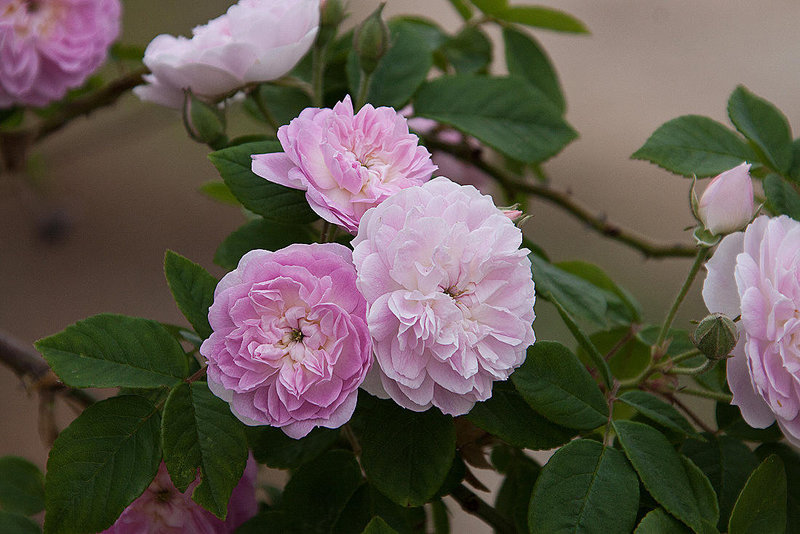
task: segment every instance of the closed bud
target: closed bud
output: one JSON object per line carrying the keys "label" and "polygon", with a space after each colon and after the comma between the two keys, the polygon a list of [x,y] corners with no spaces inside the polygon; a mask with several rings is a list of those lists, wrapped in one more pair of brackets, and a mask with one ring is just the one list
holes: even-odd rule
{"label": "closed bud", "polygon": [[745,163],[722,173],[713,179],[707,187],[696,206],[696,215],[700,221],[711,234],[717,235],[730,233],[740,230],[749,224],[753,217],[754,211],[754,198],[752,181],[749,172],[750,164]]}
{"label": "closed bud", "polygon": [[216,107],[200,100],[190,91],[185,91],[183,114],[184,125],[190,137],[195,140],[215,148],[221,148],[226,141],[225,128],[225,118],[222,112]]}
{"label": "closed bud", "polygon": [[738,341],[738,332],[736,326],[733,321],[724,314],[715,313],[708,316],[701,321],[696,329],[692,340],[696,347],[710,360],[718,360],[728,357]]}
{"label": "closed bud", "polygon": [[345,8],[342,0],[322,0],[320,6],[321,11],[319,31],[317,35],[317,45],[323,46],[330,42],[336,35],[339,26],[346,17]]}
{"label": "closed bud", "polygon": [[382,17],[382,13],[385,3],[382,3],[356,30],[354,36],[354,42],[353,46],[358,56],[361,69],[368,75],[374,72],[380,60],[385,54],[389,48],[390,44],[390,32],[388,27]]}

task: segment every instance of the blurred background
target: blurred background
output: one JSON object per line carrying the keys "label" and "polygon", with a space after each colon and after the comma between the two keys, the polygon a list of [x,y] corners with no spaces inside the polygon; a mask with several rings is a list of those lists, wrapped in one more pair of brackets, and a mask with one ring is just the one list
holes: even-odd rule
{"label": "blurred background", "polygon": [[[27,343],[59,331],[77,320],[106,311],[184,324],[164,280],[162,266],[165,249],[175,250],[220,276],[224,273],[211,262],[217,244],[244,221],[238,209],[217,204],[196,191],[202,183],[219,177],[206,157],[209,149],[186,138],[178,113],[125,96],[116,107],[99,111],[89,120],[78,120],[37,147],[33,168],[37,194],[14,184],[19,177],[0,175],[0,328]],[[738,83],[777,105],[795,125],[800,124],[800,48],[796,25],[800,17],[800,3],[795,0],[603,0],[551,0],[544,3],[578,17],[592,33],[582,36],[534,31],[556,65],[568,104],[567,118],[581,137],[544,166],[556,186],[564,188],[615,222],[660,241],[691,241],[684,228],[692,223],[687,200],[690,181],[628,157],[665,121],[684,114],[702,114],[727,124],[725,104]],[[689,267],[689,260],[650,260],[615,242],[601,238],[560,210],[534,199],[525,232],[556,260],[581,259],[597,263],[641,301],[647,320],[660,321]],[[188,34],[190,28],[222,13],[231,2],[220,0],[137,0],[126,2],[122,42],[145,45],[158,33]],[[44,468],[47,451],[37,431],[38,402],[8,369],[0,367],[0,453],[25,456]],[[461,21],[446,0],[389,0],[384,13],[425,15],[452,31]],[[539,303],[534,328],[539,339],[559,338],[563,332],[551,308]],[[675,324],[686,329],[689,320],[704,316],[698,280]],[[379,4],[377,0],[350,0],[351,24],[358,23]],[[458,517],[453,532],[489,532],[481,523]],[[58,422],[64,426],[74,414],[60,406]],[[257,134],[258,123],[248,122],[245,129]],[[495,40],[500,32],[489,28]]]}

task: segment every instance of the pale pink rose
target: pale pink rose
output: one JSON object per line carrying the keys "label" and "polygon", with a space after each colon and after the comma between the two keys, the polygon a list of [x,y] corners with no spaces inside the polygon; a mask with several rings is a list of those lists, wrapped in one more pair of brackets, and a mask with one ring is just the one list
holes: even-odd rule
{"label": "pale pink rose", "polygon": [[357,232],[360,219],[366,211],[402,189],[422,184],[430,178],[436,167],[431,161],[429,152],[418,144],[418,137],[409,133],[406,120],[392,108],[365,105],[356,115],[349,96],[332,108],[307,108],[296,118],[279,129],[278,136],[285,153],[253,155],[252,169],[254,173],[274,183],[306,191],[306,197],[312,209],[326,221],[343,226],[352,233]]}
{"label": "pale pink rose", "polygon": [[744,163],[720,174],[711,181],[700,198],[697,208],[698,216],[708,230],[714,235],[725,234],[737,231],[745,227],[753,219],[754,205],[754,197],[752,181],[749,172],[750,164]]}
{"label": "pale pink rose", "polygon": [[213,393],[231,404],[232,412],[247,425],[276,425],[292,438],[301,438],[318,426],[337,428],[349,420],[356,405],[357,391],[371,365],[371,343],[366,321],[366,302],[355,286],[356,275],[350,250],[340,244],[295,244],[275,252],[254,250],[242,257],[237,268],[222,279],[216,288],[214,302],[209,311],[209,321],[214,333],[201,345],[200,353],[208,359],[208,384]]}
{"label": "pale pink rose", "polygon": [[372,394],[390,397],[403,407],[420,412],[434,405],[446,414],[459,415],[467,413],[475,403],[491,397],[493,381],[506,379],[525,359],[526,350],[535,340],[533,329],[535,295],[527,249],[520,249],[522,232],[485,196],[471,186],[461,186],[442,176],[421,186],[402,190],[366,213],[353,244],[359,287],[368,302],[368,321],[377,363],[364,386]]}
{"label": "pale pink rose", "polygon": [[104,61],[109,47],[119,34],[121,6],[118,0],[0,0],[0,109],[14,105],[44,106],[63,97],[68,90],[80,86]]}
{"label": "pale pink rose", "polygon": [[228,504],[228,513],[224,522],[194,502],[191,498],[194,489],[201,482],[199,477],[182,493],[175,487],[170,478],[165,464],[162,462],[155,478],[143,494],[127,507],[112,526],[100,534],[232,534],[238,527],[257,513],[257,502],[255,496],[255,487],[257,471],[257,464],[251,455],[240,481],[233,491]]}
{"label": "pale pink rose", "polygon": [[727,361],[727,380],[733,395],[733,403],[739,407],[746,422],[755,428],[764,428],[777,420],[787,438],[796,445],[800,445],[800,310],[800,223],[785,216],[774,218],[760,216],[743,231],[726,236],[707,265],[708,274],[703,287],[703,297],[709,310],[725,314],[732,318],[742,315],[738,324],[741,335],[732,357]]}
{"label": "pale pink rose", "polygon": [[185,89],[190,89],[196,95],[212,102],[252,82],[264,82],[277,79],[288,73],[312,46],[318,30],[320,11],[319,0],[240,0],[223,15],[195,28],[191,39],[163,34],[156,37],[146,48],[144,63],[153,73],[144,77],[148,84],[135,88],[134,92],[143,100],[179,109],[183,101]]}

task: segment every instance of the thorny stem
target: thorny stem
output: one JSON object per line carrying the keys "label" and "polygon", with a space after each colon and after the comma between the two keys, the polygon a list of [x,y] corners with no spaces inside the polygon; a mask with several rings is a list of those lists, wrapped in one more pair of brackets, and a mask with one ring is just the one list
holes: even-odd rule
{"label": "thorny stem", "polygon": [[203,366],[194,373],[189,377],[184,380],[187,383],[191,383],[197,381],[205,376],[207,372],[208,366]]}
{"label": "thorny stem", "polygon": [[709,426],[695,413],[684,403],[673,394],[666,392],[658,392],[672,403],[678,407],[692,419],[694,423],[702,429],[702,430],[711,434],[715,434],[715,431]]}
{"label": "thorny stem", "polygon": [[628,332],[604,355],[604,359],[608,361],[616,354],[637,334],[641,327],[635,323],[630,325]]}
{"label": "thorny stem", "polygon": [[349,423],[342,426],[342,431],[344,435],[348,441],[355,456],[360,457],[361,453],[361,447],[359,442]]}
{"label": "thorny stem", "polygon": [[460,483],[450,494],[459,504],[464,511],[479,518],[494,529],[495,532],[502,534],[515,534],[516,530],[510,522],[493,507],[489,505],[464,485]]}
{"label": "thorny stem", "polygon": [[685,375],[698,375],[706,372],[712,369],[717,364],[717,360],[707,360],[705,363],[699,366],[690,368],[682,367],[673,367],[669,369],[664,371],[666,374]]}

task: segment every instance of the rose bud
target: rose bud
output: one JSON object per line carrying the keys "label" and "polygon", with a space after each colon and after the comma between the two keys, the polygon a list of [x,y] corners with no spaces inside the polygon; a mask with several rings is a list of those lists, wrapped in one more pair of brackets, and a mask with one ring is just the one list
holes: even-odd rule
{"label": "rose bud", "polygon": [[753,190],[752,181],[749,174],[750,164],[744,163],[720,174],[711,181],[701,197],[697,206],[697,216],[707,230],[716,235],[734,232],[745,227],[753,219]]}
{"label": "rose bud", "polygon": [[390,42],[390,33],[388,27],[382,17],[382,13],[385,3],[382,3],[357,29],[354,35],[353,47],[358,56],[361,69],[368,75],[372,73],[377,67],[378,62],[385,54],[389,48]]}
{"label": "rose bud", "polygon": [[700,322],[695,331],[692,340],[695,345],[708,359],[715,360],[726,358],[732,351],[737,344],[739,335],[736,326],[730,318],[723,314],[719,313],[710,314]]}

